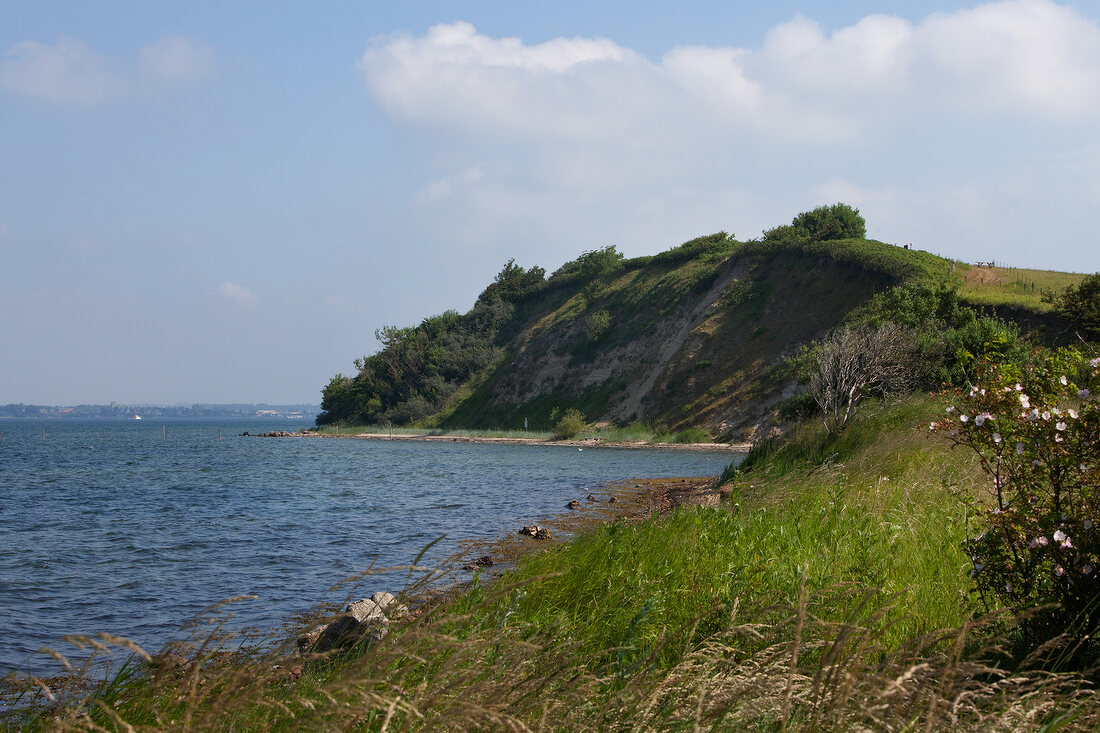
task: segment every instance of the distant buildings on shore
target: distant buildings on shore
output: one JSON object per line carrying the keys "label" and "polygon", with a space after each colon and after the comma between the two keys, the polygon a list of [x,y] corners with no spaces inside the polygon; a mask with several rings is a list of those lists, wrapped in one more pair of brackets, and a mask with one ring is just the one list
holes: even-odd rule
{"label": "distant buildings on shore", "polygon": [[302,420],[312,422],[320,411],[320,406],[301,404],[291,405],[249,404],[194,404],[190,406],[178,405],[173,406],[113,403],[105,405],[46,406],[15,403],[0,406],[0,418],[49,418],[94,419],[103,418],[126,419],[158,417],[175,418],[226,418],[245,419],[254,418]]}

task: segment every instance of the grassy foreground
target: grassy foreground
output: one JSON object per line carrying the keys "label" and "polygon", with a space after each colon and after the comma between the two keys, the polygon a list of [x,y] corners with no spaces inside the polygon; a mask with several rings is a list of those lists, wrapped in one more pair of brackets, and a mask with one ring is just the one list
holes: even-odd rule
{"label": "grassy foreground", "polygon": [[1100,703],[1086,676],[1034,668],[1025,660],[1008,661],[997,645],[1011,634],[1011,622],[978,605],[968,578],[969,561],[958,549],[967,529],[959,494],[982,491],[981,475],[967,458],[927,435],[927,422],[941,410],[936,402],[921,398],[867,410],[838,441],[828,441],[815,425],[805,425],[783,446],[761,446],[733,479],[733,497],[720,508],[687,508],[639,522],[619,522],[527,558],[503,578],[429,607],[372,646],[314,658],[292,659],[286,649],[260,658],[224,661],[212,648],[196,649],[188,664],[135,661],[111,684],[78,705],[5,721],[29,729],[186,730],[820,730],[1077,730],[1100,726]]}

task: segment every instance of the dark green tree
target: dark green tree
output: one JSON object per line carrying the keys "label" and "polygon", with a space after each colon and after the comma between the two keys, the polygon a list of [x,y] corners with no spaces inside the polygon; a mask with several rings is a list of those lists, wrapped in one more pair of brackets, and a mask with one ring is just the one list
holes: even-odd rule
{"label": "dark green tree", "polygon": [[1081,336],[1093,339],[1100,339],[1100,272],[1086,277],[1078,286],[1071,286],[1054,299],[1054,306],[1057,313],[1073,323],[1081,332]]}
{"label": "dark green tree", "polygon": [[866,224],[858,209],[843,203],[838,203],[831,206],[820,206],[810,211],[803,212],[794,217],[791,224],[777,227],[764,232],[764,238],[769,240],[797,238],[813,241],[855,238],[863,240],[866,236]]}

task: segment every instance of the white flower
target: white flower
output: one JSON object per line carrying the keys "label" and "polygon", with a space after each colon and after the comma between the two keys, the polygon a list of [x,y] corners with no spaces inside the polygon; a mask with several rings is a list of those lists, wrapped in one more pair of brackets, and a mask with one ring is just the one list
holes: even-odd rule
{"label": "white flower", "polygon": [[1054,440],[1059,443],[1064,441],[1064,439],[1061,433],[1056,433]]}
{"label": "white flower", "polygon": [[1048,411],[1044,411],[1041,416],[1043,420],[1049,420],[1052,414]]}
{"label": "white flower", "polygon": [[1067,376],[1063,375],[1062,375],[1059,380],[1060,384],[1064,386],[1068,384]]}
{"label": "white flower", "polygon": [[1052,414],[1058,416],[1062,414],[1060,409],[1056,407],[1055,407],[1051,409]]}
{"label": "white flower", "polygon": [[1093,359],[1089,362],[1091,366],[1096,367],[1100,367],[1100,357],[1098,357]]}
{"label": "white flower", "polygon": [[1069,417],[1073,419],[1077,419],[1079,416],[1075,409],[1069,409],[1068,412]]}
{"label": "white flower", "polygon": [[1040,536],[1035,538],[1029,543],[1029,547],[1033,549],[1038,547],[1045,546],[1050,542],[1045,536]]}
{"label": "white flower", "polygon": [[1002,437],[999,433],[995,432],[994,432],[992,437],[994,442],[998,444],[1002,441]]}
{"label": "white flower", "polygon": [[1007,583],[1005,587],[1006,592],[1011,593],[1012,593],[1013,589],[1013,587],[1012,583]]}
{"label": "white flower", "polygon": [[1039,412],[1037,408],[1033,409],[1028,413],[1027,418],[1030,421],[1036,421],[1039,417]]}
{"label": "white flower", "polygon": [[961,414],[959,420],[964,423],[968,422],[969,418],[967,414]]}
{"label": "white flower", "polygon": [[937,427],[938,423],[934,421],[932,421],[929,426],[929,430],[933,430]]}
{"label": "white flower", "polygon": [[1015,386],[1015,390],[1018,391],[1022,391],[1023,389],[1022,385],[1020,383],[1016,383]]}
{"label": "white flower", "polygon": [[1018,398],[1023,408],[1026,409],[1030,408],[1030,401],[1028,395],[1021,393]]}
{"label": "white flower", "polygon": [[1078,396],[1083,399],[1087,399],[1090,395],[1090,390],[1086,388],[1087,389],[1082,389],[1077,392]]}
{"label": "white flower", "polygon": [[1067,424],[1064,422],[1058,422],[1055,427],[1057,431],[1063,431],[1067,428]]}
{"label": "white flower", "polygon": [[980,414],[975,417],[975,424],[979,426],[983,425],[986,419],[984,414]]}
{"label": "white flower", "polygon": [[953,412],[954,412],[955,408],[952,406],[948,406],[945,410],[945,412],[949,414]]}
{"label": "white flower", "polygon": [[1054,541],[1060,542],[1064,541],[1067,537],[1067,536],[1060,528],[1054,532],[1053,537]]}

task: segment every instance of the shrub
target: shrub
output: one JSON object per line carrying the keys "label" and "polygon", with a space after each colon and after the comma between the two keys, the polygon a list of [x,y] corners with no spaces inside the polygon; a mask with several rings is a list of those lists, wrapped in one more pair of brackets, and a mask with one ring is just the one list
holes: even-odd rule
{"label": "shrub", "polygon": [[765,240],[804,239],[814,241],[847,239],[864,239],[866,235],[866,224],[858,209],[842,203],[838,203],[831,206],[821,206],[809,211],[798,214],[789,225],[783,225],[764,232]]}
{"label": "shrub", "polygon": [[680,444],[705,443],[712,443],[712,437],[704,430],[698,427],[694,427],[679,432],[673,437],[673,442]]}
{"label": "shrub", "polygon": [[569,408],[555,424],[553,430],[553,436],[555,440],[568,440],[576,437],[587,427],[587,423],[583,414],[578,410],[574,408]]}
{"label": "shrub", "polygon": [[588,343],[594,343],[598,341],[603,334],[607,331],[611,324],[612,318],[609,312],[601,309],[589,315],[586,321],[586,335]]}
{"label": "shrub", "polygon": [[1093,339],[1100,338],[1100,273],[1087,276],[1077,287],[1071,286],[1053,300],[1056,311],[1084,332],[1083,335]]}
{"label": "shrub", "polygon": [[968,539],[964,545],[972,561],[971,573],[986,604],[998,603],[1018,614],[1022,640],[1029,649],[1067,632],[1080,643],[1078,653],[1096,654],[1087,641],[1100,624],[1100,481],[1100,408],[1095,393],[1100,387],[1100,358],[1086,362],[1079,352],[1069,349],[1033,357],[1026,365],[987,365],[973,388],[948,392],[952,399],[945,418],[930,425],[932,430],[945,434],[950,441],[973,451],[990,479],[989,496],[969,499],[981,533]]}
{"label": "shrub", "polygon": [[841,431],[856,413],[861,403],[874,393],[885,394],[904,390],[908,386],[910,375],[909,356],[913,346],[906,332],[894,324],[886,324],[876,329],[863,325],[847,327],[833,333],[823,344],[819,355],[817,368],[810,378],[810,392],[821,413],[821,420],[828,433],[835,434]]}
{"label": "shrub", "polygon": [[778,417],[784,421],[803,421],[816,415],[819,409],[813,395],[808,392],[799,392],[781,401],[777,407]]}

